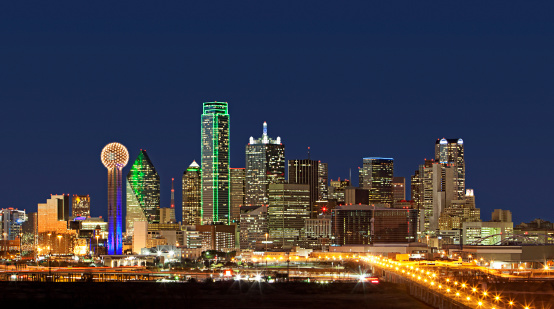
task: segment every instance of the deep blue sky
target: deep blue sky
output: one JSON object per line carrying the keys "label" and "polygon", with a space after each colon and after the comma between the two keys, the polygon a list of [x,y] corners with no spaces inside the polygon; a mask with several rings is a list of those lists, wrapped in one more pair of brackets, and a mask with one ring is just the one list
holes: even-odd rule
{"label": "deep blue sky", "polygon": [[[364,156],[395,157],[395,175],[409,177],[424,158],[432,158],[436,138],[464,138],[468,188],[473,188],[484,220],[489,220],[493,208],[512,209],[516,224],[539,217],[552,220],[553,127],[554,67],[554,6],[553,2],[469,1],[458,2],[386,1],[241,1],[90,2],[3,1],[0,5],[0,83],[2,158],[1,207],[15,207],[36,212],[36,205],[56,193],[91,194],[93,215],[106,215],[106,171],[99,159],[103,145],[116,140],[129,148],[132,163],[141,148],[147,150],[162,179],[162,206],[170,205],[170,178],[180,179],[183,171],[200,153],[200,118],[202,101],[229,101],[231,120],[231,167],[244,167],[244,147],[250,136],[259,137],[263,121],[268,121],[270,136],[280,135],[286,147],[286,159],[305,158],[308,145],[312,150],[312,157],[329,163],[330,178],[355,176]],[[181,205],[180,182],[176,182],[176,205]]]}

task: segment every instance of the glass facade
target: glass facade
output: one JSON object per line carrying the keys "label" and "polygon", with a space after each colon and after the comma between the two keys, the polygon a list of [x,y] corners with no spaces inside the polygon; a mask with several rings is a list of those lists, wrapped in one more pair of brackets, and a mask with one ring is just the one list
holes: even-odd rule
{"label": "glass facade", "polygon": [[245,204],[249,206],[260,206],[268,204],[268,185],[272,183],[282,183],[285,179],[285,147],[281,142],[280,137],[273,139],[267,136],[267,123],[263,123],[263,136],[256,140],[251,136],[249,143],[246,147],[246,171]]}
{"label": "glass facade", "polygon": [[182,225],[192,225],[201,224],[201,174],[200,167],[194,160],[192,163],[183,174],[182,183]]}
{"label": "glass facade", "polygon": [[257,244],[261,244],[265,240],[265,236],[268,231],[267,213],[268,207],[264,206],[257,206],[247,207],[249,206],[241,208],[240,221],[240,250],[248,249],[255,250]]}
{"label": "glass facade", "polygon": [[331,224],[333,237],[333,243],[336,245],[371,244],[371,229],[373,214],[373,207],[366,205],[349,205],[345,206],[337,206],[332,212]]}
{"label": "glass facade", "polygon": [[10,208],[6,209],[0,209],[0,236],[2,236],[2,240],[15,240],[20,238],[20,234],[23,234],[22,227],[23,223],[28,220],[25,211],[26,210],[21,210]]}
{"label": "glass facade", "polygon": [[229,169],[229,121],[228,106],[227,102],[219,102],[205,102],[203,105],[203,113],[201,117],[201,168],[202,172],[201,177],[201,189],[202,219],[203,223],[220,222],[228,224],[230,220]]}
{"label": "glass facade", "polygon": [[369,158],[363,158],[363,166],[360,172],[360,187],[369,190],[369,202],[372,204],[384,204],[392,206],[393,196],[392,184],[394,167],[393,158],[367,157]]}
{"label": "glass facade", "polygon": [[305,235],[305,220],[310,218],[310,186],[306,184],[269,184],[269,191],[268,226],[270,239],[275,243],[282,246],[292,246],[296,244],[301,237]]}
{"label": "glass facade", "polygon": [[67,220],[69,220],[69,216],[65,217],[64,214],[65,211],[69,212],[69,195],[63,194],[65,195],[51,195],[50,199],[47,199],[46,203],[38,203],[37,226],[38,233],[44,232],[45,233],[51,232],[64,233],[67,231]]}
{"label": "glass facade", "polygon": [[230,168],[230,178],[231,176],[230,193],[231,212],[230,215],[231,219],[231,223],[236,223],[240,222],[240,210],[241,206],[245,204],[245,168]]}
{"label": "glass facade", "polygon": [[417,210],[411,209],[375,209],[373,216],[373,235],[372,239],[373,243],[400,243],[415,242],[417,239],[417,220],[418,214]]}
{"label": "glass facade", "polygon": [[149,223],[160,223],[160,178],[153,165],[148,155],[145,150],[141,150],[127,175],[126,189],[127,203],[126,226],[127,235],[133,235],[134,229],[134,222],[139,221],[146,221]]}
{"label": "glass facade", "polygon": [[405,189],[405,178],[403,177],[393,177],[392,188],[393,186],[393,202],[402,201],[402,200],[406,200]]}
{"label": "glass facade", "polygon": [[328,164],[326,163],[319,162],[318,171],[318,200],[328,200]]}
{"label": "glass facade", "polygon": [[309,193],[310,199],[309,203],[310,215],[311,218],[317,218],[318,213],[314,203],[318,200],[319,169],[319,162],[315,160],[306,159],[302,160],[288,160],[288,179],[289,183],[294,184],[309,184]]}

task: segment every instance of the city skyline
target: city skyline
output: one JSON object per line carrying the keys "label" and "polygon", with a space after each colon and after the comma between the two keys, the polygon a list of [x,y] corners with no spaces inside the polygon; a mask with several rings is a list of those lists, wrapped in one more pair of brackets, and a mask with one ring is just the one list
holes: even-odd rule
{"label": "city skyline", "polygon": [[[3,49],[0,100],[6,108],[0,131],[7,148],[5,173],[10,178],[0,189],[9,206],[31,212],[51,194],[90,195],[92,216],[106,216],[105,170],[95,162],[102,146],[116,139],[128,147],[134,159],[140,149],[147,149],[161,178],[161,207],[170,206],[170,178],[178,178],[193,160],[200,163],[199,122],[202,101],[228,101],[232,117],[230,167],[245,167],[244,147],[249,136],[259,136],[259,127],[265,120],[287,145],[286,159],[305,159],[310,146],[312,158],[328,164],[329,179],[355,178],[362,157],[394,157],[395,176],[409,178],[425,158],[434,158],[433,143],[440,138],[463,138],[465,145],[466,187],[474,189],[484,221],[495,208],[512,209],[515,222],[528,222],[537,217],[552,220],[551,211],[546,207],[553,169],[548,163],[535,169],[521,163],[521,159],[548,162],[554,146],[543,142],[551,139],[550,102],[554,94],[551,81],[554,24],[548,14],[554,4],[534,4],[527,7],[502,6],[486,3],[457,7],[409,3],[401,4],[358,4],[354,11],[351,6],[298,4],[293,9],[282,3],[240,9],[230,4],[190,8],[185,5],[131,6],[91,7],[84,11],[77,7],[24,6],[11,2],[1,11],[2,39],[9,48]],[[531,157],[529,150],[540,144],[542,149]],[[83,12],[86,18],[75,18],[75,12]],[[221,43],[222,48],[213,48],[213,42]],[[508,194],[513,186],[519,194]],[[105,111],[117,109],[118,116]]]}

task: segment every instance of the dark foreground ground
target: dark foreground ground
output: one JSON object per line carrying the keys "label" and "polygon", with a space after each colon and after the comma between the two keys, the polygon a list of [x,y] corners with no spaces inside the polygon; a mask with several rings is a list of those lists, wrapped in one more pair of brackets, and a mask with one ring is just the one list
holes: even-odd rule
{"label": "dark foreground ground", "polygon": [[39,308],[50,305],[62,306],[68,308],[93,308],[97,309],[114,308],[165,308],[223,308],[227,309],[242,308],[311,308],[320,309],[331,308],[335,309],[372,308],[432,308],[407,295],[402,286],[383,282],[377,285],[346,283],[323,284],[305,283],[282,283],[278,284],[235,282],[195,283],[148,283],[144,282],[128,283],[51,283],[29,282],[0,282],[0,302],[2,308],[10,308],[35,306]]}

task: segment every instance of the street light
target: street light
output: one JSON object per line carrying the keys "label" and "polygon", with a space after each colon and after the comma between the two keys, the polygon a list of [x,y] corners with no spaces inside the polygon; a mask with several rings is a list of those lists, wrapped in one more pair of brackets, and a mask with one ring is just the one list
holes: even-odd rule
{"label": "street light", "polygon": [[61,248],[61,241],[62,235],[57,235],[57,237],[59,241],[58,250],[58,251],[60,255],[62,251]]}
{"label": "street light", "polygon": [[51,246],[52,248],[51,243],[51,237],[52,233],[48,233],[47,235],[49,236],[49,247],[48,245],[49,253],[48,262],[49,272],[49,276],[51,276]]}

